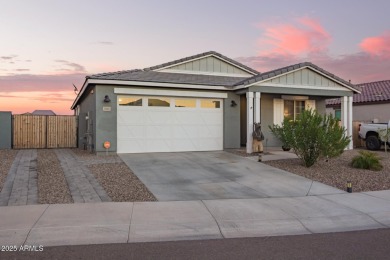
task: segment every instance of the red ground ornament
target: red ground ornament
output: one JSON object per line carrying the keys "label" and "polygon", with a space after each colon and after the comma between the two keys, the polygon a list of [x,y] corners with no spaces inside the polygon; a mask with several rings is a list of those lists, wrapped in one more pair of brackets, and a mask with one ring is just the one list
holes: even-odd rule
{"label": "red ground ornament", "polygon": [[103,145],[105,149],[109,149],[110,147],[111,146],[109,141],[105,141]]}

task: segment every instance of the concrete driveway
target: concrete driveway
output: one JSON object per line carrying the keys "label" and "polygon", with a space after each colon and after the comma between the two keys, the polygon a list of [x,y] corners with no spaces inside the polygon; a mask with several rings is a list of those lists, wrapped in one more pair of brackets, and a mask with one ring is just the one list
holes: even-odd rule
{"label": "concrete driveway", "polygon": [[121,158],[156,197],[160,201],[208,200],[221,199],[232,199],[278,197],[292,197],[344,193],[337,189],[305,178],[246,158],[222,151],[213,152],[156,153],[140,154],[120,154]]}

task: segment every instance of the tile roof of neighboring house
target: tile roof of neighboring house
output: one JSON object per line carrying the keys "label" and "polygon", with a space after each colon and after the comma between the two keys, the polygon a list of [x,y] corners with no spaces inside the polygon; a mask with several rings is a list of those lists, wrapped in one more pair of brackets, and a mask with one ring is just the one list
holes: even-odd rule
{"label": "tile roof of neighboring house", "polygon": [[[355,85],[361,88],[361,94],[353,94],[353,103],[358,103],[360,104],[374,102],[390,102],[390,80],[385,80],[383,81],[372,82],[366,83]],[[330,99],[326,101],[326,106],[336,106],[340,105],[340,99],[338,98],[336,99]]]}
{"label": "tile roof of neighboring house", "polygon": [[361,90],[354,85],[349,82],[344,80],[329,72],[315,65],[310,62],[304,62],[297,64],[288,66],[274,70],[263,73],[261,73],[250,78],[245,79],[240,82],[236,83],[236,85],[245,85],[253,83],[267,79],[291,71],[301,68],[306,67],[310,67],[316,70],[321,72],[326,75],[356,90],[360,91]]}
{"label": "tile roof of neighboring house", "polygon": [[164,72],[164,73],[152,71],[146,71],[137,69],[137,70],[122,71],[110,73],[95,74],[95,75],[87,76],[88,79],[117,80],[128,81],[160,82],[165,83],[190,84],[201,85],[226,86],[232,86],[243,79],[242,77],[217,76],[207,75],[188,74],[170,73]]}
{"label": "tile roof of neighboring house", "polygon": [[57,115],[51,110],[36,110],[34,111],[30,114],[35,115],[46,115],[50,116],[53,115]]}
{"label": "tile roof of neighboring house", "polygon": [[208,51],[210,52],[207,52],[191,56],[176,60],[158,65],[147,68],[145,68],[146,71],[151,70],[159,69],[162,68],[180,63],[194,59],[200,58],[205,56],[212,55],[219,57],[235,65],[243,68],[246,70],[251,72],[255,74],[259,74],[259,72],[241,63],[227,57],[217,52],[213,51]]}

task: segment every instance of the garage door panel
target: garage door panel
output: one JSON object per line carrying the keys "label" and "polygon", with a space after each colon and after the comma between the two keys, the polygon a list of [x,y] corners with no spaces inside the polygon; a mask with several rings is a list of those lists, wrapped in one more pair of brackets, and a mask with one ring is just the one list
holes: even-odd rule
{"label": "garage door panel", "polygon": [[132,138],[133,139],[121,139],[119,143],[118,141],[118,145],[117,152],[120,153],[142,153],[146,152],[146,151],[143,138],[136,139]]}
{"label": "garage door panel", "polygon": [[175,125],[177,126],[172,126],[172,130],[174,138],[174,139],[179,138],[179,139],[186,138],[197,138],[199,134],[198,130],[198,126],[179,125]]}
{"label": "garage door panel", "polygon": [[144,138],[145,136],[145,126],[131,126],[129,125],[125,126],[121,125],[123,126],[118,127],[118,136],[119,136],[123,137],[120,139],[137,138]]}
{"label": "garage door panel", "polygon": [[147,126],[145,127],[146,131],[146,138],[152,138],[150,139],[161,138],[167,139],[171,138],[172,135],[171,130],[172,132],[172,127],[168,125],[160,125],[158,126]]}
{"label": "garage door panel", "polygon": [[170,111],[147,111],[145,114],[145,124],[150,125],[167,125],[172,123],[172,117],[169,112]]}
{"label": "garage door panel", "polygon": [[172,151],[172,145],[171,140],[167,139],[157,138],[153,138],[155,139],[145,139],[145,145],[146,143],[145,149],[146,147],[146,152],[163,152]]}
{"label": "garage door panel", "polygon": [[145,116],[145,112],[143,111],[135,110],[135,111],[128,112],[130,111],[118,111],[118,124],[121,125],[128,125],[143,124],[143,123]]}
{"label": "garage door panel", "polygon": [[[144,106],[135,107],[128,106],[124,107],[118,106],[118,118],[117,122],[118,140],[118,153],[168,152],[193,151],[200,151],[223,150],[223,108],[213,109],[197,107],[193,108],[173,107],[150,107]],[[200,102],[198,99],[197,103],[199,106]],[[148,96],[143,99],[147,100]]]}
{"label": "garage door panel", "polygon": [[175,118],[175,124],[188,125],[194,125],[201,124],[203,121],[202,116],[200,115],[198,110],[196,111],[189,111],[177,112],[173,113],[173,117]]}
{"label": "garage door panel", "polygon": [[202,113],[201,115],[202,119],[202,123],[215,124],[220,124],[221,122],[221,118],[220,120],[221,113],[211,112],[207,112],[209,113]]}
{"label": "garage door panel", "polygon": [[187,138],[180,138],[176,139],[173,139],[172,142],[173,152],[186,151],[196,151],[198,148],[196,144],[197,142],[198,141],[193,139]]}

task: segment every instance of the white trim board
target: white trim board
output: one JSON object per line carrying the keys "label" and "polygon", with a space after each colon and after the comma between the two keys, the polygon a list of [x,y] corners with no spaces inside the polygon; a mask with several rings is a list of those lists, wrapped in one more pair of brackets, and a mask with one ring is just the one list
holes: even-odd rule
{"label": "white trim board", "polygon": [[343,87],[335,86],[315,86],[307,85],[281,84],[273,83],[263,82],[255,86],[275,87],[286,88],[288,88],[296,89],[296,88],[300,89],[323,90],[332,90],[345,91],[347,90]]}
{"label": "white trim board", "polygon": [[126,94],[137,95],[158,96],[166,96],[185,97],[218,98],[227,98],[227,93],[210,92],[190,91],[183,91],[167,90],[145,89],[139,89],[119,88],[114,88],[114,93],[117,94]]}
{"label": "white trim board", "polygon": [[183,84],[181,83],[170,83],[154,82],[132,81],[110,80],[88,80],[88,84],[93,84],[114,85],[118,85],[139,86],[151,86],[164,87],[173,88],[200,89],[222,90],[231,90],[233,89],[224,86],[206,85]]}

